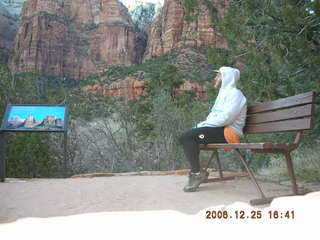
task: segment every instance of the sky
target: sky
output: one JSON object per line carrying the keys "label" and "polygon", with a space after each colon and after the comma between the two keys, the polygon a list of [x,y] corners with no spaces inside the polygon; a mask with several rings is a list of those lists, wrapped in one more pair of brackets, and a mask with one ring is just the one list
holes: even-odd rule
{"label": "sky", "polygon": [[159,2],[163,4],[164,0],[119,0],[122,2],[126,5],[134,4],[140,2],[148,2],[155,3]]}
{"label": "sky", "polygon": [[164,1],[164,0],[120,0],[128,9],[133,6],[135,6],[140,3],[161,3],[162,6]]}
{"label": "sky", "polygon": [[14,117],[17,116],[23,119],[25,119],[29,116],[34,116],[37,121],[44,120],[46,116],[53,116],[57,118],[64,119],[65,107],[41,106],[33,107],[35,106],[12,106],[9,116],[8,121],[13,120]]}
{"label": "sky", "polygon": [[[140,3],[148,3],[146,2],[155,3],[160,3],[162,7],[164,0],[118,0],[121,1],[128,9],[132,9],[135,5],[136,6]],[[12,13],[10,14],[15,14],[19,15],[21,11],[22,4],[21,3],[27,0],[15,0],[10,3],[10,7],[7,7],[7,10]],[[0,0],[0,3],[7,5],[9,1],[10,0]]]}

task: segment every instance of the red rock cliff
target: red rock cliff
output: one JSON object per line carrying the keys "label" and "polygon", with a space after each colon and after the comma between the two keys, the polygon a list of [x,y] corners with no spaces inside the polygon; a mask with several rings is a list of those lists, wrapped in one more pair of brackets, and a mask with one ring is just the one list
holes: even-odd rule
{"label": "red rock cliff", "polygon": [[21,24],[16,38],[14,50],[15,54],[10,60],[10,68],[13,73],[30,72],[35,72],[50,75],[63,75],[79,79],[83,78],[93,73],[96,73],[110,65],[129,65],[133,64],[136,58],[135,53],[135,36],[133,24],[127,9],[123,4],[116,0],[28,0],[23,7]]}
{"label": "red rock cliff", "polygon": [[[147,60],[153,57],[164,55],[172,50],[186,45],[191,46],[211,46],[225,48],[226,44],[220,39],[218,33],[212,25],[210,14],[208,7],[205,5],[203,0],[199,0],[197,8],[198,16],[191,21],[186,20],[187,13],[183,6],[183,0],[165,0],[164,5],[160,13],[150,26],[149,38],[144,60]],[[217,5],[219,11],[219,15],[223,14],[223,9]]]}
{"label": "red rock cliff", "polygon": [[[146,90],[145,81],[131,77],[127,77],[126,79],[113,83],[109,85],[99,85],[99,84],[91,86],[89,85],[82,88],[83,91],[85,92],[107,97],[118,98],[133,99],[137,99],[143,95],[146,94]],[[208,96],[206,90],[207,84],[201,84],[194,82],[186,81],[180,88],[175,91],[175,95],[178,96],[182,94],[186,91],[195,91],[195,99],[207,100]]]}

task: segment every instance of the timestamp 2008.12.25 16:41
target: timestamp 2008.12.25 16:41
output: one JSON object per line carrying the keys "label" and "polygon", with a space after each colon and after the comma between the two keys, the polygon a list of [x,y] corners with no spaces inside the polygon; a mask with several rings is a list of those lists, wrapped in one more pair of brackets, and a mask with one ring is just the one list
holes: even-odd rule
{"label": "timestamp 2008.12.25 16:41", "polygon": [[206,211],[206,219],[261,219],[266,217],[270,219],[294,219],[295,217],[295,211],[293,210],[287,210],[283,211],[277,210],[271,210],[267,211],[257,210],[248,211],[240,210],[230,211],[230,212],[226,210],[213,210],[211,211]]}

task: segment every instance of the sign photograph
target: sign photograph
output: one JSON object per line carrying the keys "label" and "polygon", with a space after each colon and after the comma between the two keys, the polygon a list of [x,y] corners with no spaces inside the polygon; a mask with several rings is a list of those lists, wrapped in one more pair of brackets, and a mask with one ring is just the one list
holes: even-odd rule
{"label": "sign photograph", "polygon": [[52,105],[8,105],[6,111],[5,117],[2,124],[2,131],[66,131],[67,126],[67,110],[66,106]]}

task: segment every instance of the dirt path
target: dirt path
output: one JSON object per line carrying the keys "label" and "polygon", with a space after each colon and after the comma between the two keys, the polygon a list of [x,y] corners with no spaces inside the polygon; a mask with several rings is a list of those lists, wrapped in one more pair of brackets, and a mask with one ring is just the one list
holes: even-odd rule
{"label": "dirt path", "polygon": [[[320,192],[316,192],[303,196],[277,198],[270,205],[253,208],[247,204],[249,200],[258,197],[254,187],[247,177],[238,178],[234,181],[206,184],[202,185],[197,193],[184,193],[182,189],[186,181],[186,176],[172,175],[165,176],[122,176],[87,178],[63,179],[40,179],[24,180],[10,179],[5,183],[0,183],[0,239],[13,240],[23,240],[92,239],[146,239],[150,240],[179,239],[260,239],[319,239],[318,222],[320,214]],[[289,187],[277,185],[272,183],[262,182],[262,187],[267,195],[286,194],[290,192]],[[212,213],[217,212],[228,212],[228,218],[206,218],[208,212]],[[251,218],[252,213],[258,214],[260,210],[261,218]],[[238,218],[236,212],[244,212],[244,218]],[[289,211],[289,218],[283,217]]]}
{"label": "dirt path", "polygon": [[[87,213],[133,211],[164,210],[172,210],[187,214],[195,214],[202,210],[211,206],[228,205],[237,201],[248,203],[250,199],[259,197],[254,187],[247,177],[242,177],[235,180],[217,183],[204,184],[200,187],[198,192],[192,193],[184,193],[182,189],[186,182],[187,176],[168,175],[170,176],[122,176],[72,179],[46,179],[18,180],[10,179],[5,183],[0,184],[0,188],[1,196],[6,196],[0,198],[0,223],[9,222],[28,217],[52,217],[73,215]],[[263,182],[262,187],[267,195],[273,195],[286,194],[290,192],[290,188],[286,186],[281,186],[276,184]]]}

